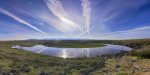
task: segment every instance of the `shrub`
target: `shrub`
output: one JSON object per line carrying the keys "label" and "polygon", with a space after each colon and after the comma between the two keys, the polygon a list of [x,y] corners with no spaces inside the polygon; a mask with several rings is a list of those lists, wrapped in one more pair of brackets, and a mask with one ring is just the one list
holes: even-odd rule
{"label": "shrub", "polygon": [[143,50],[139,51],[133,51],[132,54],[134,56],[136,56],[144,58],[150,58],[150,50]]}

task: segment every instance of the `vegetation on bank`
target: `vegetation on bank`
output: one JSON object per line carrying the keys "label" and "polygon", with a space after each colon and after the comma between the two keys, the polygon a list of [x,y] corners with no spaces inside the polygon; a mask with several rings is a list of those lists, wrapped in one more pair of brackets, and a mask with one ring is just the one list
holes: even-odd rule
{"label": "vegetation on bank", "polygon": [[150,45],[148,46],[147,46],[143,48],[138,49],[131,52],[132,55],[135,56],[142,58],[149,58],[150,60]]}
{"label": "vegetation on bank", "polygon": [[[89,75],[87,74],[92,75],[150,75],[150,57],[149,59],[150,52],[149,39],[145,39],[147,40],[126,40],[120,41],[120,43],[118,43],[119,41],[113,41],[115,42],[109,41],[109,42],[113,44],[121,44],[125,43],[133,48],[136,48],[136,50],[134,50],[128,53],[129,52],[123,52],[119,54],[113,55],[104,55],[100,57],[79,58],[71,59],[64,59],[62,58],[49,56],[37,54],[31,52],[14,49],[11,48],[11,46],[17,44],[27,46],[31,46],[43,43],[48,41],[6,41],[0,42],[0,75]],[[136,45],[134,44],[138,43],[139,47],[133,46],[133,44]],[[109,43],[106,41],[102,41],[101,42],[102,43]],[[100,41],[96,41],[99,42]]]}
{"label": "vegetation on bank", "polygon": [[23,41],[25,40],[21,40],[19,41],[6,41],[2,42],[1,40],[1,43],[5,43],[3,44],[8,43],[12,45],[18,45],[25,46],[29,46],[40,45],[38,44],[43,45],[50,47],[66,48],[86,48],[101,47],[106,45],[104,43],[98,42],[91,40],[27,40]]}
{"label": "vegetation on bank", "polygon": [[50,47],[54,47],[63,48],[92,48],[105,46],[105,45],[101,43],[89,42],[70,42],[64,41],[62,42],[56,42],[52,43],[48,42],[44,42],[43,45]]}
{"label": "vegetation on bank", "polygon": [[98,40],[98,41],[103,43],[114,44],[127,46],[132,48],[137,49],[143,48],[150,45],[150,39],[134,39],[132,40]]}
{"label": "vegetation on bank", "polygon": [[69,59],[64,59],[62,58],[49,56],[37,54],[30,52],[21,50],[13,49],[11,47],[13,43],[12,42],[8,42],[6,43],[0,43],[0,75],[18,75],[66,75],[64,74],[71,75],[78,75],[85,72],[87,70],[93,67],[98,62],[100,62],[101,58],[87,58]]}

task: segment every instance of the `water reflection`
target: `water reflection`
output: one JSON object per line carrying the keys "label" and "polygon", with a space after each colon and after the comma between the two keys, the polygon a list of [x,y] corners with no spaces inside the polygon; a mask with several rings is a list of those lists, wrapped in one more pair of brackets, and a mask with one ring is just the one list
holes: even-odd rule
{"label": "water reflection", "polygon": [[106,44],[108,45],[103,47],[89,48],[59,48],[51,47],[47,47],[43,45],[36,45],[32,47],[24,47],[17,45],[11,47],[14,48],[15,48],[28,51],[31,51],[35,53],[43,54],[53,56],[65,58],[76,58],[85,57],[89,57],[100,56],[106,54],[113,54],[118,53],[122,51],[129,51],[133,49],[125,46],[118,45],[114,45]]}

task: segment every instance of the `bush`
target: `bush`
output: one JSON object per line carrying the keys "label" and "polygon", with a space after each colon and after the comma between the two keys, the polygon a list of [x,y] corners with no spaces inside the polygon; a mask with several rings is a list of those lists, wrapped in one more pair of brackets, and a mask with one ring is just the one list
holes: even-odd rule
{"label": "bush", "polygon": [[119,72],[121,73],[117,73],[117,75],[128,75],[128,73],[124,72]]}
{"label": "bush", "polygon": [[132,54],[134,56],[136,56],[144,58],[150,58],[150,50],[143,50],[139,51],[133,51]]}
{"label": "bush", "polygon": [[38,75],[51,75],[51,74],[46,72],[42,72]]}

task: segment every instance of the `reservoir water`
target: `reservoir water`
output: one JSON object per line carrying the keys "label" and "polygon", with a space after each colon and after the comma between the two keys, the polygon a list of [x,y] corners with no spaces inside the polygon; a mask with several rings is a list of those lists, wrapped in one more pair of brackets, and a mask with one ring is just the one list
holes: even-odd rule
{"label": "reservoir water", "polygon": [[89,48],[61,48],[49,47],[42,45],[37,45],[30,47],[25,47],[17,45],[11,47],[14,48],[22,50],[31,51],[32,51],[32,52],[46,55],[59,57],[66,58],[76,58],[87,57],[91,57],[100,56],[106,54],[114,54],[118,53],[122,51],[131,51],[132,49],[132,48],[124,46],[118,45],[105,44],[107,45],[103,47]]}

